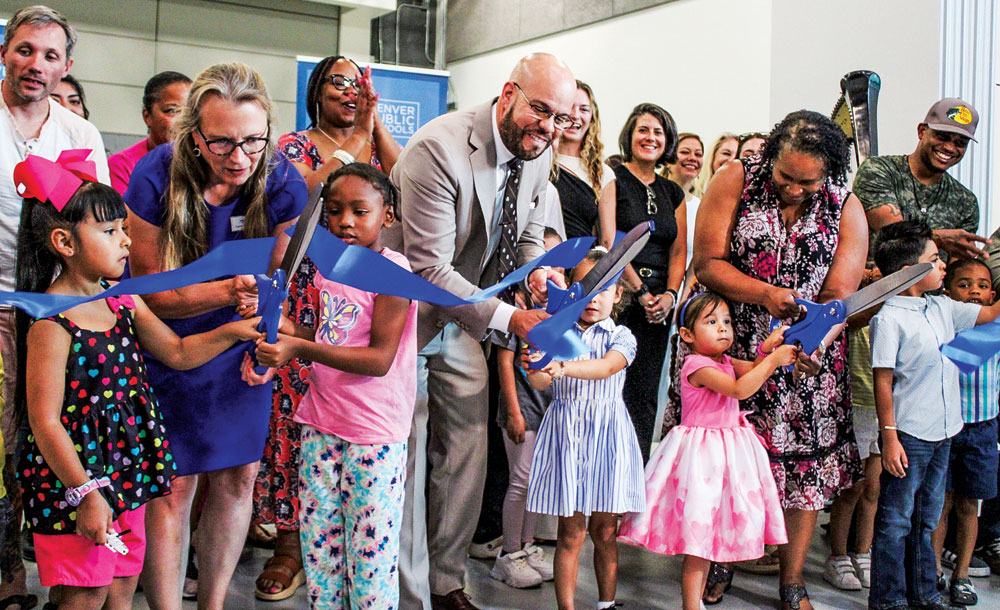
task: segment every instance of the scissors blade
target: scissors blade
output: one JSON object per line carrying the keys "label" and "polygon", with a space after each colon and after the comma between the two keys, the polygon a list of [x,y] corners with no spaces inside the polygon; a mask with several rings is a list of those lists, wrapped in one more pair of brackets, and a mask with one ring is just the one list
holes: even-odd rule
{"label": "scissors blade", "polygon": [[289,287],[294,273],[304,257],[316,228],[323,206],[323,199],[322,194],[325,183],[321,183],[315,187],[310,194],[306,205],[299,218],[279,266],[285,273],[285,291]]}
{"label": "scissors blade", "polygon": [[910,266],[887,276],[843,299],[847,316],[869,308],[880,303],[889,297],[895,295],[923,279],[933,268],[933,263],[926,262]]}
{"label": "scissors blade", "polygon": [[613,278],[634,258],[645,245],[648,240],[652,226],[652,221],[641,223],[628,232],[620,241],[611,248],[607,255],[597,262],[591,269],[580,281],[584,291],[584,295],[591,295]]}

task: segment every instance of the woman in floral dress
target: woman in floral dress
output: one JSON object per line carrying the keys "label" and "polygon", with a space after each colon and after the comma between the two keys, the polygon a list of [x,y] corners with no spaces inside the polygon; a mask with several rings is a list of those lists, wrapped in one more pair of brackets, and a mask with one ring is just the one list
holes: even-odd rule
{"label": "woman in floral dress", "polygon": [[[375,110],[375,95],[370,79],[354,62],[340,56],[330,56],[318,62],[307,88],[307,108],[311,123],[311,129],[282,135],[278,141],[278,148],[302,174],[310,188],[325,181],[330,174],[352,158],[368,161],[374,166],[388,173],[398,156],[399,147],[381,123]],[[255,584],[255,596],[272,602],[290,597],[304,580],[298,517],[298,472],[300,432],[292,418],[308,387],[309,362],[294,358],[275,372],[273,383],[273,409],[268,437],[256,482],[254,497],[254,523],[274,523],[277,530],[274,556],[268,559]],[[288,317],[302,326],[313,327],[318,316],[319,298],[314,282],[316,267],[307,256],[293,276],[288,299]],[[327,227],[326,215],[320,214],[320,227]]]}
{"label": "woman in floral dress", "polygon": [[[845,187],[850,152],[845,136],[833,122],[818,113],[801,111],[790,114],[775,128],[759,155],[727,163],[717,174],[705,196],[696,229],[694,261],[697,277],[706,287],[731,299],[735,340],[731,352],[734,358],[755,359],[758,346],[768,334],[772,316],[791,322],[801,313],[795,297],[821,303],[846,297],[859,288],[867,251],[867,226],[861,203]],[[756,394],[740,404],[766,444],[785,514],[789,543],[780,547],[780,595],[784,608],[811,610],[801,573],[819,510],[842,490],[851,486],[861,472],[852,426],[846,338],[836,328],[815,354],[802,356],[794,371],[779,369]]]}

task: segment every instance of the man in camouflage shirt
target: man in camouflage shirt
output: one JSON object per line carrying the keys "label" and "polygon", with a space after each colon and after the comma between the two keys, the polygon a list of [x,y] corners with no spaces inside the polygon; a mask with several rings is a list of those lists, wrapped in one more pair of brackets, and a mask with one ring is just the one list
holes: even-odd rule
{"label": "man in camouflage shirt", "polygon": [[864,206],[870,229],[869,257],[878,232],[883,226],[903,220],[923,220],[932,228],[937,246],[949,256],[984,256],[984,252],[976,246],[976,242],[986,243],[986,239],[975,235],[979,222],[979,206],[976,196],[946,172],[963,158],[970,140],[974,140],[979,115],[971,105],[957,98],[945,98],[934,104],[917,128],[918,142],[916,149],[909,155],[878,156],[867,159],[859,168],[854,184],[854,191]]}

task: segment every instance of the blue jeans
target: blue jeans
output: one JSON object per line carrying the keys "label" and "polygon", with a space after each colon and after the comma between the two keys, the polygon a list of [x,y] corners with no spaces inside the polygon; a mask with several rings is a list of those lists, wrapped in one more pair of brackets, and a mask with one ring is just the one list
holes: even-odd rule
{"label": "blue jeans", "polygon": [[869,604],[871,609],[884,610],[909,605],[923,606],[940,600],[941,595],[936,588],[936,562],[931,543],[931,534],[938,524],[943,506],[951,440],[925,441],[899,431],[898,437],[906,454],[908,465],[905,476],[900,479],[883,470],[880,480],[881,489],[875,521]]}
{"label": "blue jeans", "polygon": [[[1000,540],[1000,493],[992,499],[986,501],[982,504],[979,522],[978,542],[976,546],[984,546],[996,540]],[[1000,473],[998,473],[998,486],[1000,486]]]}

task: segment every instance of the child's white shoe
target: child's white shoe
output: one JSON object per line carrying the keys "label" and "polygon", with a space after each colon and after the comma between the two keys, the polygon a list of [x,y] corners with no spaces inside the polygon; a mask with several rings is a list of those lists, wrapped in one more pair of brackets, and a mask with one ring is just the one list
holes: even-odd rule
{"label": "child's white shoe", "polygon": [[527,557],[527,563],[542,577],[543,581],[552,581],[554,578],[552,561],[548,560],[543,549],[528,542],[523,549]]}
{"label": "child's white shoe", "polygon": [[870,588],[871,557],[870,553],[851,553],[849,556],[853,565],[856,575],[863,588]]}
{"label": "child's white shoe", "polygon": [[825,580],[837,588],[843,590],[862,590],[862,584],[855,572],[851,559],[846,555],[832,556],[827,559],[823,576]]}
{"label": "child's white shoe", "polygon": [[540,586],[543,581],[542,576],[529,565],[526,552],[522,550],[514,553],[506,554],[500,552],[490,573],[491,577],[502,582],[514,588],[528,588]]}

